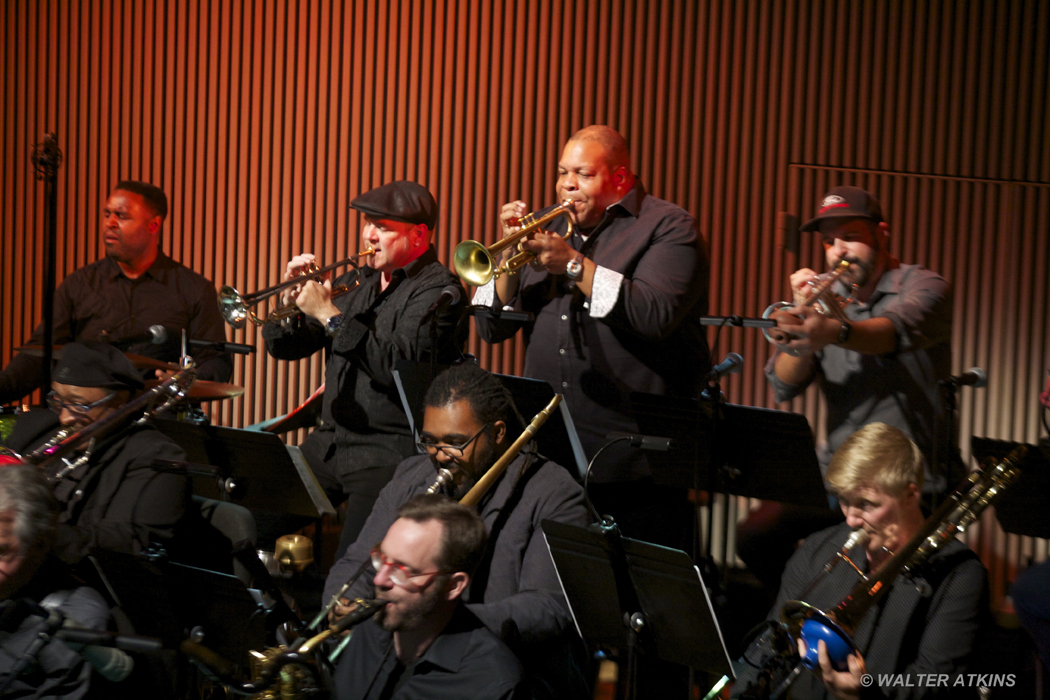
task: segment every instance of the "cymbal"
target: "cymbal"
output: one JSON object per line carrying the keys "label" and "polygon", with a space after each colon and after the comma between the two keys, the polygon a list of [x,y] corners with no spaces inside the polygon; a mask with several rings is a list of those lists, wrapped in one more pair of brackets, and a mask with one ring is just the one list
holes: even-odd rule
{"label": "cymbal", "polygon": [[[128,353],[124,353],[134,366],[139,369],[158,369],[168,371],[178,371],[180,366],[176,363],[171,363],[145,356]],[[43,346],[24,346],[15,349],[17,352],[21,352],[34,357],[42,357],[44,353]],[[60,359],[63,346],[53,346],[53,352],[52,354],[55,359]]]}
{"label": "cymbal", "polygon": [[[198,401],[222,400],[236,397],[244,394],[244,388],[233,384],[204,380],[197,380],[191,386],[186,396],[187,400]],[[162,383],[162,380],[150,380],[146,382],[146,389],[152,388]]]}

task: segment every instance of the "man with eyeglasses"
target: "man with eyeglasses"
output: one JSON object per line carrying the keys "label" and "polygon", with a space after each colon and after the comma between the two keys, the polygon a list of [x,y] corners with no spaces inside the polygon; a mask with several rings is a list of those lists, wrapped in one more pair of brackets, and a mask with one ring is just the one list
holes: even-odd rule
{"label": "man with eyeglasses", "polygon": [[[95,443],[86,462],[69,472],[63,464],[50,468],[47,475],[53,483],[54,494],[62,506],[54,548],[56,556],[74,565],[95,548],[135,554],[153,543],[169,543],[189,503],[188,481],[185,475],[159,472],[150,467],[156,459],[184,461],[185,452],[157,429],[146,425],[130,427]],[[139,374],[123,353],[107,343],[66,343],[53,375],[52,390],[47,397],[51,411],[36,410],[21,414],[6,445],[17,452],[26,454],[46,442],[60,425],[80,430],[114,413],[144,386]],[[84,453],[79,452],[69,457],[71,462]]]}
{"label": "man with eyeglasses", "polygon": [[334,676],[337,699],[388,698],[400,700],[425,697],[432,699],[468,697],[494,699],[522,697],[521,667],[513,654],[461,601],[486,550],[487,529],[475,511],[443,496],[422,494],[400,506],[397,518],[370,554],[376,572],[373,579],[377,597],[387,603],[373,618],[359,625],[340,659]]}
{"label": "man with eyeglasses", "polygon": [[[588,697],[589,690],[573,654],[581,646],[540,528],[545,519],[583,526],[589,523],[582,490],[565,468],[524,451],[515,457],[481,500],[477,509],[490,534],[489,546],[464,599],[466,607],[515,651],[524,666],[533,698]],[[344,593],[344,600],[370,596],[375,569],[370,558],[373,547],[396,520],[399,507],[414,496],[426,492],[442,467],[451,473],[450,493],[455,500],[461,498],[508,448],[518,434],[508,429],[516,420],[511,395],[498,378],[471,363],[451,368],[437,377],[426,394],[424,419],[419,444],[423,453],[400,463],[391,482],[383,489],[356,542],[332,568],[326,582],[323,601],[327,603],[360,570],[364,571]],[[341,605],[334,610],[335,617],[345,615],[349,609]]]}

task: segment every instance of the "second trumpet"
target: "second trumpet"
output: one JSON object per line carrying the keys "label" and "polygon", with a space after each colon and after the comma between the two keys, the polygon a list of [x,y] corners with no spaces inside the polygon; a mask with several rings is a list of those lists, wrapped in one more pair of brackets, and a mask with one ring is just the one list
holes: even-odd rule
{"label": "second trumpet", "polygon": [[[218,295],[219,310],[228,324],[238,329],[245,327],[247,319],[258,326],[292,317],[299,313],[299,309],[293,302],[273,309],[266,318],[259,318],[252,309],[257,304],[287,289],[310,279],[321,282],[324,274],[342,266],[351,265],[355,269],[359,267],[360,259],[374,254],[374,249],[370,246],[357,254],[319,269],[315,264],[300,272],[297,277],[272,286],[249,295],[242,295],[232,286],[222,286]],[[342,295],[356,287],[357,281],[352,285],[339,285],[332,288],[332,298]]]}
{"label": "second trumpet", "polygon": [[[567,223],[567,232],[563,235],[566,240],[574,233],[571,216],[574,201],[567,199],[537,219],[534,213],[527,214],[521,218],[519,230],[487,247],[476,241],[463,241],[455,248],[453,261],[457,274],[470,285],[480,287],[503,274],[513,274],[531,259],[535,255],[520,248],[520,242],[532,232],[539,230],[549,222],[560,216],[564,216]],[[496,256],[512,245],[518,245],[519,252],[501,265],[497,265]]]}

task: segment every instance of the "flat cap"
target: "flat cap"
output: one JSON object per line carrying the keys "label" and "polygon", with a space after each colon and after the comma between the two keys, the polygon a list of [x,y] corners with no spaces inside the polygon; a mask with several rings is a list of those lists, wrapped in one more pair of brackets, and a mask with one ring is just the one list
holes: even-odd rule
{"label": "flat cap", "polygon": [[820,202],[816,216],[801,226],[800,231],[815,231],[822,220],[833,218],[867,218],[878,224],[883,221],[880,204],[872,194],[861,188],[850,186],[839,186],[830,190]]}
{"label": "flat cap", "polygon": [[431,231],[437,223],[438,209],[435,199],[427,189],[417,183],[409,181],[394,181],[368,191],[351,200],[350,206],[365,214],[377,219],[385,219],[416,224],[425,224]]}
{"label": "flat cap", "polygon": [[72,342],[62,346],[60,359],[52,376],[53,381],[72,386],[135,390],[141,389],[144,384],[139,374],[128,358],[118,349],[110,344],[94,342]]}

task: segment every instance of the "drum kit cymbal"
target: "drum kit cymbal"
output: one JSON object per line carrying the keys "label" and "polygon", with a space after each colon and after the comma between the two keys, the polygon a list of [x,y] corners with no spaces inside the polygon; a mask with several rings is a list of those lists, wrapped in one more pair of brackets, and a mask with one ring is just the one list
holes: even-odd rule
{"label": "drum kit cymbal", "polygon": [[[187,394],[186,398],[191,401],[201,402],[230,399],[244,394],[244,388],[234,384],[203,380],[198,380],[193,383]],[[176,364],[150,357],[128,353],[123,353],[137,369],[147,369],[160,370],[166,372],[177,372],[181,368]],[[15,350],[32,356],[43,357],[43,346],[23,346]],[[146,381],[146,388],[153,388],[164,380],[156,379]],[[62,346],[54,346],[52,356],[57,359],[61,357]]]}

